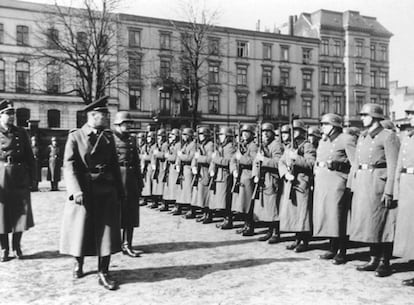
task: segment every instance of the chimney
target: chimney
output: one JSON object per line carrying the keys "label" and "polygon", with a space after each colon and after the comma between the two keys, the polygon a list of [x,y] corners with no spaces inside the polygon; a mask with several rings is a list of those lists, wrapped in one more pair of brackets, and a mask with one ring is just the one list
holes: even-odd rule
{"label": "chimney", "polygon": [[256,31],[260,31],[260,19],[258,19],[256,26]]}
{"label": "chimney", "polygon": [[290,15],[292,16],[289,16],[288,32],[288,33],[290,36],[294,36],[294,16]]}

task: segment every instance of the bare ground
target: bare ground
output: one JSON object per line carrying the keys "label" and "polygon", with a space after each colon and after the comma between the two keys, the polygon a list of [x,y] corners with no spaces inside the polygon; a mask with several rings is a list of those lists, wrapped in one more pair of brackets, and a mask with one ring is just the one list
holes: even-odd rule
{"label": "bare ground", "polygon": [[273,245],[256,241],[257,236],[248,238],[237,235],[234,230],[226,231],[218,230],[214,224],[204,225],[143,207],[141,216],[142,226],[135,231],[134,246],[146,252],[139,258],[132,258],[119,254],[112,256],[111,275],[121,283],[118,291],[107,291],[98,285],[96,274],[97,258],[87,258],[85,265],[86,277],[74,281],[71,276],[72,259],[58,254],[59,231],[65,192],[46,192],[47,185],[43,182],[41,192],[32,193],[33,208],[36,226],[23,235],[23,251],[26,257],[19,261],[15,259],[0,265],[0,304],[109,304],[113,305],[124,304],[218,304],[227,305],[250,304],[350,304],[414,304],[414,288],[401,287],[401,280],[414,277],[414,265],[400,259],[393,259],[394,274],[387,278],[376,278],[373,273],[362,273],[355,270],[356,266],[367,260],[367,248],[354,248],[349,252],[351,261],[339,267],[317,258],[327,246],[326,241],[313,241],[311,251],[298,254],[285,249],[288,241]]}

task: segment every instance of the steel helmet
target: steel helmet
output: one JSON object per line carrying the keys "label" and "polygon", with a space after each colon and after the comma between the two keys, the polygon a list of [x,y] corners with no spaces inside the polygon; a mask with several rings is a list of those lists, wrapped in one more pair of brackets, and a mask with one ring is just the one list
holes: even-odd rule
{"label": "steel helmet", "polygon": [[309,137],[311,135],[316,137],[321,138],[321,133],[320,129],[316,126],[310,126],[308,129],[308,133]]}
{"label": "steel helmet", "polygon": [[281,128],[281,133],[290,133],[290,125],[286,124],[287,125],[283,125]]}
{"label": "steel helmet", "polygon": [[233,129],[229,127],[221,127],[219,131],[219,134],[223,134],[227,136],[233,136]]}
{"label": "steel helmet", "polygon": [[414,113],[414,102],[409,105],[408,106],[405,110],[405,111],[407,114],[412,113]]}
{"label": "steel helmet", "polygon": [[184,128],[182,132],[182,135],[187,135],[192,136],[194,135],[194,131],[190,128]]}
{"label": "steel helmet", "polygon": [[241,132],[246,131],[253,133],[255,133],[255,126],[254,126],[250,124],[244,124],[241,129]]}
{"label": "steel helmet", "polygon": [[306,131],[306,129],[304,121],[298,119],[293,121],[293,129],[300,129],[304,131],[305,133]]}
{"label": "steel helmet", "polygon": [[372,103],[366,103],[368,104],[364,104],[359,114],[362,115],[368,115],[374,118],[383,119],[384,119],[384,115],[382,107],[380,105]]}
{"label": "steel helmet", "polygon": [[209,128],[207,127],[200,127],[198,128],[198,132],[199,136],[201,134],[207,135],[207,136],[211,134],[211,132]]}
{"label": "steel helmet", "polygon": [[326,113],[328,114],[324,114],[321,119],[321,123],[324,123],[329,124],[336,127],[342,127],[342,119],[339,115],[332,113]]}
{"label": "steel helmet", "polygon": [[157,132],[157,136],[166,136],[166,130],[163,128],[159,129]]}
{"label": "steel helmet", "polygon": [[261,130],[264,131],[272,131],[273,134],[274,132],[274,125],[271,123],[263,123],[261,126]]}
{"label": "steel helmet", "polygon": [[180,130],[176,128],[174,128],[170,131],[170,135],[172,135],[179,136],[180,134]]}
{"label": "steel helmet", "polygon": [[117,125],[119,125],[123,123],[124,122],[130,122],[134,121],[132,120],[129,112],[125,111],[120,111],[115,114],[114,123],[112,124]]}

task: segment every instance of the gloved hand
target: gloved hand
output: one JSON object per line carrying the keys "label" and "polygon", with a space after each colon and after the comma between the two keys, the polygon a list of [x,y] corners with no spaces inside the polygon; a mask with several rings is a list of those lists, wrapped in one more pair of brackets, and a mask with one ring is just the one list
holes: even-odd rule
{"label": "gloved hand", "polygon": [[286,180],[289,181],[293,181],[295,177],[290,173],[286,173],[285,176]]}
{"label": "gloved hand", "polygon": [[76,204],[81,205],[83,205],[83,195],[82,193],[80,194],[75,195],[75,198],[74,199]]}
{"label": "gloved hand", "polygon": [[192,167],[192,171],[193,175],[196,175],[197,173],[197,167]]}
{"label": "gloved hand", "polygon": [[396,207],[396,201],[393,201],[392,195],[386,194],[384,194],[381,201],[383,206],[384,207],[388,209],[392,209]]}

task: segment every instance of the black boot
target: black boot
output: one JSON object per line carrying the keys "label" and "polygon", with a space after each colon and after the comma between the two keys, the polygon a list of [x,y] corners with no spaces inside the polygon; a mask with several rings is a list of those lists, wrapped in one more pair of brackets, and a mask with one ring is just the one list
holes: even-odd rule
{"label": "black boot", "polygon": [[246,230],[242,233],[242,236],[253,236],[255,235],[254,230],[254,222],[252,221],[248,223],[247,226]]}
{"label": "black boot", "polygon": [[245,222],[243,227],[238,229],[234,232],[236,232],[236,234],[241,234],[245,232],[246,231],[248,227],[248,223],[246,222]]}
{"label": "black boot", "polygon": [[9,243],[8,234],[0,234],[0,262],[5,262],[9,260]]}
{"label": "black boot", "polygon": [[338,238],[331,238],[330,241],[330,249],[326,252],[318,257],[321,259],[328,260],[329,260],[334,258],[338,251],[339,245],[339,243]]}
{"label": "black boot", "polygon": [[380,250],[378,244],[374,244],[370,246],[370,261],[367,263],[356,268],[359,271],[375,271],[377,268],[379,264],[380,256]]}
{"label": "black boot", "polygon": [[213,215],[212,211],[208,208],[206,208],[206,213],[205,218],[202,222],[202,224],[209,224],[213,222]]}
{"label": "black boot", "polygon": [[259,238],[258,237],[258,241],[268,241],[273,235],[274,229],[273,224],[271,225],[269,225],[267,233],[263,236]]}
{"label": "black boot", "polygon": [[298,253],[304,252],[308,250],[308,245],[310,237],[310,234],[307,232],[299,232],[301,233],[297,233],[297,238],[299,241],[299,243],[294,249],[295,252]]}
{"label": "black boot", "polygon": [[115,290],[119,287],[118,286],[117,282],[109,277],[109,270],[110,256],[106,256],[102,257],[98,257],[98,279],[99,284],[103,286],[105,289],[110,290]]}
{"label": "black boot", "polygon": [[122,253],[131,257],[138,257],[140,256],[139,252],[137,252],[132,249],[133,229],[134,228],[127,228],[129,229],[124,229],[123,232],[122,236],[123,238],[123,242],[121,246]]}
{"label": "black boot", "polygon": [[84,274],[83,271],[84,258],[82,257],[75,257],[75,260],[73,270],[73,278],[76,279],[83,277]]}
{"label": "black boot", "polygon": [[23,258],[23,254],[21,248],[21,244],[22,232],[17,232],[12,234],[12,247],[14,256],[18,259],[22,259]]}
{"label": "black boot", "polygon": [[404,280],[402,282],[402,285],[407,286],[414,286],[414,278],[410,279]]}
{"label": "black boot", "polygon": [[162,205],[159,211],[162,212],[170,211],[169,210],[169,205],[168,201],[164,200]]}
{"label": "black boot", "polygon": [[392,256],[392,243],[382,243],[381,246],[382,254],[380,262],[378,266],[375,271],[375,276],[380,277],[386,277],[391,275],[392,274],[392,270],[390,266],[390,260]]}
{"label": "black boot", "polygon": [[342,237],[340,238],[339,239],[339,253],[335,255],[332,262],[333,264],[338,265],[345,264],[347,260],[346,259],[346,255],[348,239],[347,237]]}
{"label": "black boot", "polygon": [[189,210],[187,212],[183,217],[186,219],[195,219],[196,217],[196,212],[195,207],[191,206],[190,206]]}
{"label": "black boot", "polygon": [[233,219],[231,211],[227,211],[226,214],[227,214],[223,222],[218,226],[217,227],[223,230],[228,230],[233,229]]}
{"label": "black boot", "polygon": [[150,209],[154,209],[158,208],[159,204],[158,200],[159,200],[158,196],[153,196],[153,202],[149,207]]}
{"label": "black boot", "polygon": [[177,216],[182,214],[182,209],[180,204],[179,203],[175,203],[174,206],[173,211],[172,209],[171,213],[173,216]]}
{"label": "black boot", "polygon": [[286,247],[287,250],[295,250],[295,249],[298,245],[299,247],[300,241],[297,236],[296,239],[292,244],[291,244],[287,246]]}
{"label": "black boot", "polygon": [[280,242],[280,235],[279,222],[276,222],[272,225],[274,225],[274,234],[268,241],[269,244],[275,244]]}

